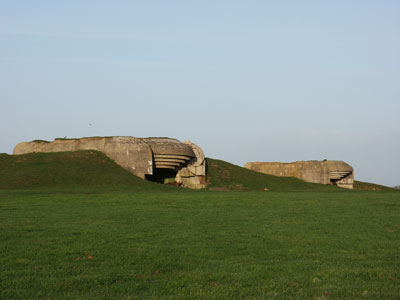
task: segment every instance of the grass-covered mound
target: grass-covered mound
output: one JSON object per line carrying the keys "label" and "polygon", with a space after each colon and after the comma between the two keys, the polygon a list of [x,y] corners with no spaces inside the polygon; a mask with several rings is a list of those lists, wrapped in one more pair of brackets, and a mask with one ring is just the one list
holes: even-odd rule
{"label": "grass-covered mound", "polygon": [[100,152],[92,150],[65,152],[49,153],[33,153],[21,155],[16,155],[0,154],[0,189],[41,188],[81,188],[85,187],[106,188],[110,188],[133,187],[138,189],[171,188],[167,186],[159,185],[146,181],[132,174],[118,165],[104,154]]}
{"label": "grass-covered mound", "polygon": [[[163,190],[167,191],[176,190],[176,188],[143,180],[124,169],[104,154],[94,150],[80,150],[82,151],[47,153],[34,153],[19,155],[0,154],[0,189],[43,188],[64,188],[68,189],[81,188],[111,189],[130,188],[141,190]],[[246,169],[221,160],[207,158],[207,166],[209,189],[225,191],[328,191],[342,191],[344,189],[332,186],[305,182],[297,178],[272,176]],[[384,186],[356,181],[354,186],[355,190],[394,190]]]}
{"label": "grass-covered mound", "polygon": [[[146,181],[132,174],[121,167],[103,153],[92,150],[81,151],[48,153],[34,153],[19,155],[0,154],[0,189],[43,188],[65,188],[70,189],[79,188],[99,188],[106,189],[131,188],[143,190],[171,190],[176,188]],[[219,190],[234,190],[249,191],[253,190],[288,191],[328,191],[337,190],[336,187],[310,183],[294,178],[286,178],[263,174],[237,166],[224,161],[207,158],[209,188]]]}
{"label": "grass-covered mound", "polygon": [[244,191],[248,190],[261,191],[265,190],[272,191],[343,191],[344,189],[333,186],[306,182],[296,178],[290,177],[280,177],[264,174],[251,170],[220,160],[207,158],[208,179],[210,190],[240,190]]}
{"label": "grass-covered mound", "polygon": [[381,185],[370,183],[358,181],[355,181],[354,184],[354,190],[359,190],[378,191],[397,191],[396,189]]}

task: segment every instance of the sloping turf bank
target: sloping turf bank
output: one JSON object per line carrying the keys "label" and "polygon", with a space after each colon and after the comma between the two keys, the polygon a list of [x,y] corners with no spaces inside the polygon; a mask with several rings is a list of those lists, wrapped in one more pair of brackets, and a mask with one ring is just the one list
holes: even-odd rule
{"label": "sloping turf bank", "polygon": [[[296,178],[290,177],[280,177],[264,174],[251,170],[246,169],[221,160],[207,158],[208,176],[209,188],[216,190],[255,190],[286,191],[348,191],[348,190],[334,186],[312,183],[308,183]],[[399,191],[395,189],[385,186],[365,182],[355,181],[354,190],[375,191]]]}
{"label": "sloping turf bank", "polygon": [[143,190],[164,189],[169,190],[173,187],[151,183],[133,175],[118,165],[104,154],[100,152],[92,150],[65,152],[49,153],[33,153],[22,155],[16,155],[0,154],[0,189],[43,188],[100,188],[124,188],[128,187]]}
{"label": "sloping turf bank", "polygon": [[[34,153],[22,155],[16,155],[0,154],[0,189],[30,189],[34,188],[71,189],[91,188],[100,189],[114,189],[127,188],[137,190],[153,190],[168,191],[187,190],[146,181],[128,172],[102,153],[94,150],[51,153]],[[296,178],[280,177],[264,174],[243,168],[221,160],[207,158],[208,177],[209,189],[213,190],[232,191],[345,191],[344,189],[320,184],[308,183]],[[387,187],[361,182],[355,182],[355,190],[394,190]]]}
{"label": "sloping turf bank", "polygon": [[291,177],[280,177],[264,174],[258,172],[234,165],[225,161],[207,158],[208,177],[209,187],[210,189],[233,190],[248,190],[263,191],[263,190],[274,191],[346,191],[345,189],[327,185],[305,182],[299,179]]}
{"label": "sloping turf bank", "polygon": [[400,190],[398,190],[385,186],[371,183],[358,181],[355,181],[354,184],[354,190],[358,190],[363,191],[361,190],[376,191],[391,191],[395,192]]}
{"label": "sloping turf bank", "polygon": [[[0,154],[0,189],[43,188],[49,188],[56,189],[60,188],[73,189],[89,188],[116,189],[124,188],[144,190],[185,190],[146,181],[130,173],[118,165],[104,154],[93,150],[50,153],[33,153],[22,155],[16,155]],[[209,189],[251,191],[263,190],[278,191],[327,191],[338,190],[338,188],[319,184],[307,183],[295,178],[286,178],[267,175],[250,170],[219,160],[207,158]]]}

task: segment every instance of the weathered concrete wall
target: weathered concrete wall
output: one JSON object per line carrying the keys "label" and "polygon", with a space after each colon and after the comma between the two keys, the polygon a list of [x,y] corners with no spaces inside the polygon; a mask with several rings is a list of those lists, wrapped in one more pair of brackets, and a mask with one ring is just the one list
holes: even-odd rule
{"label": "weathered concrete wall", "polygon": [[84,150],[96,150],[104,153],[118,164],[135,175],[145,179],[147,175],[152,175],[156,170],[165,169],[176,171],[177,173],[175,180],[178,184],[185,187],[197,189],[204,188],[206,184],[206,172],[204,154],[200,147],[188,141],[183,143],[175,139],[165,138],[146,138],[124,137],[116,136],[114,137],[94,137],[75,139],[57,139],[52,142],[42,141],[24,142],[17,145],[14,149],[14,155],[36,152],[58,152]]}
{"label": "weathered concrete wall", "polygon": [[303,180],[309,182],[325,184],[332,184],[347,188],[353,188],[354,178],[354,172],[352,167],[343,161],[299,161],[291,163],[271,162],[250,162],[245,165],[245,168],[271,175],[289,177],[295,177]]}
{"label": "weathered concrete wall", "polygon": [[175,155],[179,155],[183,156],[194,157],[195,155],[191,147],[183,143],[178,140],[170,138],[141,138],[141,140],[149,144],[152,150],[155,155],[169,155],[167,154]]}

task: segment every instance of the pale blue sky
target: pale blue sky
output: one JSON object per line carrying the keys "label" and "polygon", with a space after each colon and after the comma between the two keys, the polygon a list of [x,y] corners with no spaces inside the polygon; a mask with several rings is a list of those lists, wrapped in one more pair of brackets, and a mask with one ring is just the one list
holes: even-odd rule
{"label": "pale blue sky", "polygon": [[319,159],[341,159],[354,166],[356,179],[393,186],[400,184],[400,1],[126,1],[0,1],[0,152],[11,153],[17,142],[62,137],[125,135],[141,137],[152,136],[168,136],[184,140],[189,139],[201,146],[208,157],[219,158],[241,165],[249,161],[288,161]]}

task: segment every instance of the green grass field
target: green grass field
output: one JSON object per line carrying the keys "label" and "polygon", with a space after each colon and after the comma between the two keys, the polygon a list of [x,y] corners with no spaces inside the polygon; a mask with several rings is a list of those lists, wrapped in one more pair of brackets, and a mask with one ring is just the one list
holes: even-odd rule
{"label": "green grass field", "polygon": [[[211,187],[225,187],[228,191],[195,191],[149,183],[132,176],[96,152],[89,151],[71,155],[65,154],[22,156],[18,158],[0,155],[0,299],[308,299],[400,299],[400,193],[389,189],[385,191],[349,191],[338,188],[311,184],[302,185],[301,181],[266,176],[215,160],[210,160],[209,168]],[[56,155],[63,155],[63,163]]]}

